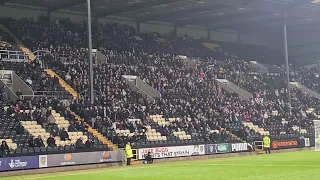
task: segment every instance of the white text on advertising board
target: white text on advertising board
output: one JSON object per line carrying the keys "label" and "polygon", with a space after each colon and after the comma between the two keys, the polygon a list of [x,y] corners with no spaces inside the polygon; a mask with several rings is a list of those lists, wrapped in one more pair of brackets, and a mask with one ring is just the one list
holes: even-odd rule
{"label": "white text on advertising board", "polygon": [[8,164],[10,168],[11,168],[26,167],[28,163],[29,162],[21,162],[20,159],[16,160],[12,160],[12,158],[10,163],[8,163]]}

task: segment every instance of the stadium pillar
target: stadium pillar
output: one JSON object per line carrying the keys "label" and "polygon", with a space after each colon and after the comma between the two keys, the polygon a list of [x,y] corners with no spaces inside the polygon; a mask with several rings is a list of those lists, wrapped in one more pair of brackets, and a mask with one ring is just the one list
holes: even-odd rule
{"label": "stadium pillar", "polygon": [[48,9],[47,14],[48,23],[50,26],[51,22],[51,13]]}
{"label": "stadium pillar", "polygon": [[177,37],[178,36],[177,31],[177,25],[175,23],[174,27],[173,32],[174,37]]}
{"label": "stadium pillar", "polygon": [[207,30],[207,37],[209,40],[210,42],[211,40],[211,32],[209,28]]}
{"label": "stadium pillar", "polygon": [[136,22],[137,33],[140,34],[140,21],[138,19]]}
{"label": "stadium pillar", "polygon": [[284,15],[283,28],[284,44],[285,61],[286,69],[286,79],[287,83],[288,103],[291,109],[291,98],[290,87],[289,82],[290,84],[289,72],[290,74],[289,70],[290,66],[289,68],[288,56],[288,52],[287,35],[287,31],[286,18]]}
{"label": "stadium pillar", "polygon": [[241,34],[238,30],[237,33],[237,38],[238,44],[242,44],[241,38]]}
{"label": "stadium pillar", "polygon": [[88,18],[87,20],[88,38],[88,43],[89,61],[89,65],[90,83],[90,100],[93,105],[94,101],[94,95],[93,78],[93,63],[92,46],[92,40],[91,23],[91,0],[87,0],[87,14]]}

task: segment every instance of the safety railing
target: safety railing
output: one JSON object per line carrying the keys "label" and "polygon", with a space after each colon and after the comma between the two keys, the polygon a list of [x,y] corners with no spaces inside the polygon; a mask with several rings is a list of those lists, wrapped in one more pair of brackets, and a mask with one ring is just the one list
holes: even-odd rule
{"label": "safety railing", "polygon": [[71,96],[68,92],[64,91],[34,91],[34,96],[38,96],[51,97],[55,97],[59,99],[72,99],[72,94]]}
{"label": "safety railing", "polygon": [[264,145],[263,141],[255,141],[254,143],[254,147],[255,151],[263,151],[264,149],[264,147],[263,149]]}
{"label": "safety railing", "polygon": [[[85,89],[87,90],[83,90],[83,91],[79,93],[79,97],[82,99],[89,99],[90,97],[90,93],[89,89]],[[99,91],[94,90],[94,95],[95,99],[101,99],[102,95]]]}
{"label": "safety railing", "polygon": [[16,51],[4,50],[0,50],[0,57],[1,61],[19,62],[25,62],[29,61],[29,57],[25,52],[21,51]]}

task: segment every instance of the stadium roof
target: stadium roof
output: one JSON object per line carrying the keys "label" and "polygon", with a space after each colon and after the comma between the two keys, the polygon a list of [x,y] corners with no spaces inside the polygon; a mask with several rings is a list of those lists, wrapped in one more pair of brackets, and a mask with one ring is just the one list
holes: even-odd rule
{"label": "stadium roof", "polygon": [[[140,22],[154,21],[174,24],[178,26],[188,26],[186,25],[206,27],[211,30],[224,29],[243,31],[268,31],[273,28],[281,26],[283,19],[283,14],[287,15],[287,22],[289,26],[298,27],[312,25],[312,27],[320,26],[320,20],[318,20],[320,13],[320,0],[91,0],[93,15],[97,17],[118,17],[123,19],[134,20]],[[86,12],[86,0],[0,0],[0,4],[21,4],[41,7],[45,8],[50,12],[62,10]]]}

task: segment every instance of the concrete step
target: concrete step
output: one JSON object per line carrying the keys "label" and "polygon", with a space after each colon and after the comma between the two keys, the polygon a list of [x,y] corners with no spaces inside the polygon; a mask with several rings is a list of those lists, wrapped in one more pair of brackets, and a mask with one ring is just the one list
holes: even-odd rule
{"label": "concrete step", "polygon": [[74,99],[77,99],[78,97],[78,93],[68,84],[58,75],[52,70],[50,69],[45,69],[44,71],[50,76],[53,78],[53,77],[57,77],[61,86],[72,95]]}
{"label": "concrete step", "polygon": [[[88,131],[98,138],[103,144],[107,145],[115,150],[119,150],[118,146],[114,144],[99,132],[95,129],[91,127],[88,123],[85,122],[85,125],[88,126]],[[69,110],[72,115],[74,115],[77,120],[81,120],[81,117],[74,113],[73,111]]]}

